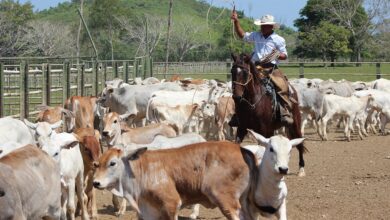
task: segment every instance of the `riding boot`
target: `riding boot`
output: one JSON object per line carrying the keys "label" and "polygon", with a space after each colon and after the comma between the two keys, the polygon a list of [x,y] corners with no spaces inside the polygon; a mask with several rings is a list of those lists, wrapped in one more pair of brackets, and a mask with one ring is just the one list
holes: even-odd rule
{"label": "riding boot", "polygon": [[287,103],[280,103],[280,116],[282,124],[286,125],[290,125],[293,124],[294,121],[292,115],[290,111]]}
{"label": "riding boot", "polygon": [[228,123],[229,126],[232,127],[238,127],[239,125],[239,120],[237,114],[233,114],[233,115],[231,119]]}

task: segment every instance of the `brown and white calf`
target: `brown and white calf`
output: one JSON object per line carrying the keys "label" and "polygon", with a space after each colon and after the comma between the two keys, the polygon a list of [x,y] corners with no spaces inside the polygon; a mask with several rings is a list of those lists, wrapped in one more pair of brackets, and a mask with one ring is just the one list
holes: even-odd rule
{"label": "brown and white calf", "polygon": [[60,169],[57,163],[49,156],[37,147],[33,145],[28,145],[11,152],[0,159],[0,219],[14,219],[23,220],[48,218],[53,219],[60,219],[61,215],[61,198],[60,175],[59,176]]}
{"label": "brown and white calf", "polygon": [[163,150],[149,151],[143,148],[127,153],[120,149],[112,148],[105,152],[99,160],[94,177],[94,187],[101,189],[107,189],[119,196],[126,198],[134,210],[136,210],[140,218],[149,220],[158,219],[177,219],[179,207],[199,203],[209,208],[218,207],[227,219],[238,220],[242,218],[248,219],[248,205],[241,206],[240,202],[246,205],[247,195],[251,182],[252,169],[255,165],[255,159],[252,153],[231,142],[206,142],[185,146],[181,148]]}
{"label": "brown and white calf", "polygon": [[137,144],[147,144],[151,143],[154,139],[156,135],[162,135],[168,137],[175,137],[176,133],[175,129],[171,126],[167,124],[163,123],[153,124],[143,127],[133,128],[127,128],[126,132],[121,129],[121,121],[124,121],[128,115],[123,116],[118,114],[114,112],[110,112],[104,116],[104,129],[102,133],[103,136],[106,140],[108,145],[112,146],[120,144],[125,145],[132,143]]}
{"label": "brown and white calf", "polygon": [[[83,159],[84,167],[84,180],[85,192],[88,198],[87,203],[87,209],[89,214],[93,219],[97,219],[98,217],[96,202],[95,190],[93,187],[93,175],[94,171],[93,167],[93,163],[99,159],[100,155],[100,145],[99,141],[100,137],[98,131],[91,128],[79,128],[74,131],[74,136],[78,139],[80,146],[80,151]],[[79,203],[77,208],[80,208]]]}

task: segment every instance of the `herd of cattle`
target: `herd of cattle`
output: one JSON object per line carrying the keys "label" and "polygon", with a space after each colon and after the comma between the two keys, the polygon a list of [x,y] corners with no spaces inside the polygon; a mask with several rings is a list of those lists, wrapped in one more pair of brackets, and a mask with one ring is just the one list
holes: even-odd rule
{"label": "herd of cattle", "polygon": [[[124,213],[128,204],[138,215],[140,219],[177,219],[179,209],[191,205],[193,210],[190,219],[199,216],[199,203],[208,208],[218,207],[228,219],[257,219],[259,215],[266,216],[275,215],[280,219],[286,219],[286,204],[287,188],[283,178],[288,172],[289,157],[291,148],[301,143],[303,138],[289,140],[282,135],[266,138],[250,130],[249,135],[258,142],[253,145],[241,146],[224,139],[234,140],[234,129],[227,125],[236,109],[232,97],[231,84],[212,80],[173,80],[169,82],[161,82],[155,78],[149,78],[132,85],[125,83],[119,79],[108,81],[99,98],[74,96],[67,99],[63,106],[52,107],[40,106],[36,122],[22,121],[8,117],[0,119],[0,219],[74,219],[78,214],[85,220],[90,218],[98,219],[95,189],[107,189],[113,193],[113,202],[119,216]],[[381,79],[370,82],[326,81],[304,78],[289,81],[297,91],[302,115],[302,133],[307,122],[311,122],[323,140],[327,140],[327,125],[329,120],[344,122],[346,140],[351,141],[350,132],[357,130],[361,139],[370,131],[376,133],[378,128],[385,135],[385,125],[390,119],[390,80]]]}

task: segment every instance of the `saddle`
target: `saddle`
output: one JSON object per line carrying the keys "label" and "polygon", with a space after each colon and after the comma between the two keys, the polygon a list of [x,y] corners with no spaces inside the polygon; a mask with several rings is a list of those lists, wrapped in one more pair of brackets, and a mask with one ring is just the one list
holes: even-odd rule
{"label": "saddle", "polygon": [[284,102],[291,108],[294,102],[295,105],[297,102],[291,95],[293,90],[289,88],[291,87],[291,86],[287,79],[287,77],[276,67],[278,66],[271,64],[273,65],[268,65],[271,67],[267,67],[267,65],[255,65],[260,75],[260,79],[265,79],[269,78],[272,82],[274,86],[276,91],[275,91]]}

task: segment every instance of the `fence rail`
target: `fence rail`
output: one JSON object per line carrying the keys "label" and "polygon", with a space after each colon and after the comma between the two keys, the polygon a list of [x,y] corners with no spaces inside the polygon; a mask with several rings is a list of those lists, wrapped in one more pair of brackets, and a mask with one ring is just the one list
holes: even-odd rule
{"label": "fence rail", "polygon": [[[34,108],[39,104],[52,105],[62,105],[67,98],[74,95],[86,96],[97,95],[103,88],[105,81],[115,78],[121,78],[127,82],[131,79],[137,77],[145,78],[151,76],[162,78],[166,76],[178,75],[182,77],[213,78],[224,80],[230,80],[231,61],[219,62],[172,62],[168,64],[168,72],[165,76],[165,63],[153,61],[146,57],[137,57],[131,60],[96,60],[87,57],[77,58],[50,58],[0,58],[0,117],[9,116],[27,118],[37,113]],[[390,62],[363,62],[359,63],[351,62],[284,62],[279,64],[284,72],[289,78],[305,77],[310,78],[327,78],[357,80],[367,81],[390,76]]]}

